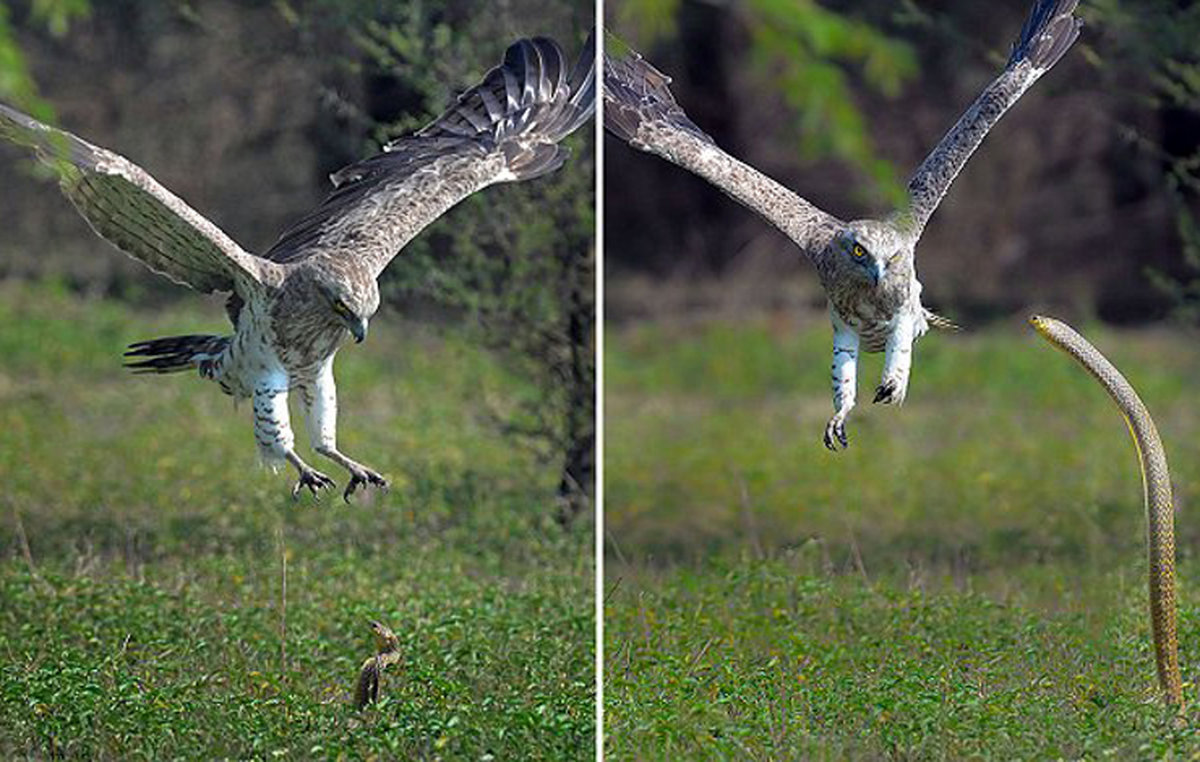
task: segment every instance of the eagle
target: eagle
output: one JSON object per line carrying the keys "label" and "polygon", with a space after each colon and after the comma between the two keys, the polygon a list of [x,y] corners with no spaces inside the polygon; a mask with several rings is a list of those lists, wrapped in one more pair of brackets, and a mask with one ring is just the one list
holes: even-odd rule
{"label": "eagle", "polygon": [[296,391],[314,450],[350,474],[342,496],[348,501],[360,486],[388,487],[384,476],[340,451],[336,440],[337,398],[333,366],[338,349],[350,338],[362,343],[380,303],[378,277],[401,249],[427,226],[467,196],[495,183],[531,180],[560,168],[570,153],[559,143],[592,116],[595,100],[595,44],[593,35],[572,67],[558,43],[546,38],[521,39],[508,47],[501,62],[427,126],[385,144],[381,152],[331,174],[334,190],[322,203],[285,230],[276,243],[261,256],[249,252],[132,161],[0,103],[0,136],[31,148],[55,173],[65,194],[97,234],[159,275],[203,293],[226,292],[232,334],[172,336],[134,343],[125,351],[127,367],[146,374],[194,370],[237,399],[251,399],[257,451],[269,465],[292,464],[298,476],[291,495],[334,487],[333,480],[304,461],[297,453],[288,407],[289,393]]}
{"label": "eagle", "polygon": [[925,308],[920,300],[922,288],[915,271],[915,252],[923,231],[957,176],[1002,116],[1067,53],[1080,34],[1081,22],[1074,14],[1079,0],[1035,0],[1003,70],[982,91],[920,165],[908,183],[906,203],[885,218],[843,221],[724,151],[686,115],[669,90],[670,78],[635,52],[604,56],[604,126],[634,148],[653,153],[702,177],[782,231],[814,265],[827,296],[834,335],[831,374],[834,413],[826,425],[822,441],[831,450],[847,447],[846,420],[856,403],[859,350],[885,353],[883,372],[873,402],[900,405],[907,396],[914,344],[931,326],[951,328],[953,324]]}

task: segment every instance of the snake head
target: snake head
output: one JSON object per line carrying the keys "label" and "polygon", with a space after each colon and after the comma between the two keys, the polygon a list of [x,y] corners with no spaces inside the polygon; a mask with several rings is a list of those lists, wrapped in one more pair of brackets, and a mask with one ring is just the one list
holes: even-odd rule
{"label": "snake head", "polygon": [[371,628],[375,635],[377,647],[381,651],[385,649],[394,648],[398,646],[398,638],[388,626],[378,621],[372,620],[370,623]]}
{"label": "snake head", "polygon": [[1054,340],[1055,333],[1063,333],[1063,329],[1070,330],[1064,324],[1054,318],[1042,315],[1036,314],[1029,318],[1029,324],[1041,335],[1057,345],[1060,343]]}

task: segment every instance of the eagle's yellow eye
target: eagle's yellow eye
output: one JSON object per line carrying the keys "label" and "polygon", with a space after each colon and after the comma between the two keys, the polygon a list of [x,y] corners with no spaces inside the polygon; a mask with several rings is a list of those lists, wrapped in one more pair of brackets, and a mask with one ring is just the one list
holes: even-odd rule
{"label": "eagle's yellow eye", "polygon": [[333,305],[335,312],[342,315],[346,315],[350,313],[350,310],[343,300],[338,300]]}
{"label": "eagle's yellow eye", "polygon": [[866,250],[859,244],[855,243],[852,250],[852,253],[855,258],[863,258],[866,254]]}

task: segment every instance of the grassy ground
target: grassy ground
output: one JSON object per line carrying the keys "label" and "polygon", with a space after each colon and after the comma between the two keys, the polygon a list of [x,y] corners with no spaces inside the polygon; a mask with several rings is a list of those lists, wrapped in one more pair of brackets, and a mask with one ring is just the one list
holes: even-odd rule
{"label": "grassy ground", "polygon": [[[1155,700],[1155,678],[1145,605],[1144,520],[1135,454],[1119,415],[1089,377],[1018,323],[922,340],[908,401],[901,410],[864,405],[850,418],[850,451],[832,455],[819,442],[830,408],[828,390],[829,328],[820,320],[796,327],[764,320],[610,330],[606,344],[606,664],[607,741],[612,759],[751,758],[1151,758],[1200,756],[1196,723],[1177,728]],[[1084,325],[1085,332],[1126,372],[1156,416],[1171,458],[1180,514],[1181,654],[1188,699],[1200,703],[1194,681],[1200,637],[1200,569],[1194,553],[1200,530],[1189,509],[1200,501],[1200,408],[1194,400],[1200,360],[1194,337],[1162,331],[1125,333]],[[860,392],[870,399],[881,361],[869,357],[861,371]]]}
{"label": "grassy ground", "polygon": [[[289,499],[292,473],[273,474],[257,465],[248,406],[234,407],[215,387],[191,376],[132,377],[119,366],[119,353],[128,341],[173,333],[224,330],[219,305],[136,313],[115,304],[71,298],[51,289],[0,284],[0,548],[0,756],[104,758],[326,757],[588,759],[592,753],[594,722],[592,572],[588,527],[563,532],[552,522],[555,471],[497,432],[488,415],[530,391],[469,342],[380,315],[367,344],[344,351],[338,363],[343,448],[393,478],[391,493],[343,503],[340,497]],[[347,705],[359,665],[374,649],[367,622],[375,617],[391,624],[401,636],[404,657],[394,676],[385,676],[379,705],[361,713]],[[344,484],[343,472],[320,465]]]}

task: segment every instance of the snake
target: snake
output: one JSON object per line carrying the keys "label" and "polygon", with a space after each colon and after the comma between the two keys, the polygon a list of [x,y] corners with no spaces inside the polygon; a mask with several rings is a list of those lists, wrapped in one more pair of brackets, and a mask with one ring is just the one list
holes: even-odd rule
{"label": "snake", "polygon": [[377,700],[381,676],[386,668],[400,662],[399,640],[391,628],[379,621],[371,621],[370,625],[376,641],[376,654],[366,659],[362,664],[355,689],[354,706],[360,710]]}
{"label": "snake", "polygon": [[1135,444],[1142,474],[1144,503],[1147,519],[1150,613],[1159,685],[1168,704],[1182,708],[1182,683],[1178,655],[1175,572],[1174,505],[1165,450],[1149,411],[1131,385],[1110,361],[1085,338],[1063,321],[1035,314],[1029,322],[1042,338],[1074,359],[1103,386],[1123,414]]}

